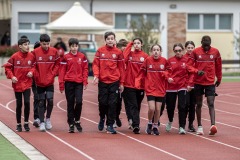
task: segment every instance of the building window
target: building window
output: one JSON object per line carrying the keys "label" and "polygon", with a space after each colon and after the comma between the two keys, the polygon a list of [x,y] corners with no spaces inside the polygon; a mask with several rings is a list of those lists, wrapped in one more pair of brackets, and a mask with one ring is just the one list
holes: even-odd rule
{"label": "building window", "polygon": [[231,14],[188,14],[188,20],[187,22],[188,30],[215,30],[217,31],[222,30],[227,30],[231,31],[232,29],[232,19],[233,15]]}
{"label": "building window", "polygon": [[18,16],[18,37],[19,39],[22,35],[26,35],[29,38],[30,42],[30,43],[34,44],[35,42],[39,40],[40,32],[40,26],[43,25],[47,24],[49,19],[49,14],[45,12],[38,13],[26,12],[19,12]]}
{"label": "building window", "polygon": [[146,22],[150,22],[154,25],[154,29],[159,29],[160,20],[158,19],[160,19],[160,15],[158,14],[146,14],[140,13],[142,14],[138,13],[116,13],[115,16],[115,29],[128,29],[130,25],[131,20],[132,21],[137,21],[135,22],[139,25],[140,24],[139,21],[142,17]]}

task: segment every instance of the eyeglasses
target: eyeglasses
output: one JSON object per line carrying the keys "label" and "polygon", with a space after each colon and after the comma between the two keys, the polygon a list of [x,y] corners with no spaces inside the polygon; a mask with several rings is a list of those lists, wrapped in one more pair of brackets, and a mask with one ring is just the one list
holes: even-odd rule
{"label": "eyeglasses", "polygon": [[182,50],[174,50],[175,53],[180,52],[182,52]]}

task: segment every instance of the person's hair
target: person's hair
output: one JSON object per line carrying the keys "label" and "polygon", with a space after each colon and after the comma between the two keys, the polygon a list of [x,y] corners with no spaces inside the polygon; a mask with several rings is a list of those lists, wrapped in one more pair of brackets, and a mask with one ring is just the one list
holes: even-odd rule
{"label": "person's hair", "polygon": [[129,42],[125,39],[120,39],[117,44],[116,46],[117,48],[126,47],[128,43]]}
{"label": "person's hair", "polygon": [[204,36],[203,36],[201,41],[206,40],[204,39],[209,39],[211,42],[211,37],[207,35],[206,35]]}
{"label": "person's hair", "polygon": [[173,45],[173,49],[174,51],[175,47],[179,46],[180,47],[183,49],[184,49],[183,45],[180,43],[176,43]]}
{"label": "person's hair", "polygon": [[134,38],[133,41],[134,43],[135,40],[139,40],[141,43],[142,45],[143,42],[141,38],[137,37],[138,38]]}
{"label": "person's hair", "polygon": [[40,42],[38,41],[36,41],[34,45],[34,49],[38,48],[39,46],[40,48]]}
{"label": "person's hair", "polygon": [[162,50],[162,49],[161,45],[157,44],[155,44],[151,46],[150,50],[152,51],[152,50],[154,46],[158,46],[160,49],[161,52]]}
{"label": "person's hair", "polygon": [[26,35],[22,35],[20,38],[28,38]]}
{"label": "person's hair", "polygon": [[40,42],[50,42],[50,38],[49,35],[45,34],[41,34],[40,37]]}
{"label": "person's hair", "polygon": [[20,38],[18,41],[18,46],[28,42],[30,42],[28,38]]}
{"label": "person's hair", "polygon": [[70,38],[68,42],[69,46],[73,45],[74,44],[79,45],[79,40],[75,38]]}
{"label": "person's hair", "polygon": [[194,46],[195,48],[195,43],[192,41],[186,41],[185,46],[185,48],[190,44]]}
{"label": "person's hair", "polygon": [[108,36],[113,35],[115,39],[115,37],[116,37],[114,32],[110,32],[112,31],[108,32],[105,32],[104,37],[105,41],[106,40]]}

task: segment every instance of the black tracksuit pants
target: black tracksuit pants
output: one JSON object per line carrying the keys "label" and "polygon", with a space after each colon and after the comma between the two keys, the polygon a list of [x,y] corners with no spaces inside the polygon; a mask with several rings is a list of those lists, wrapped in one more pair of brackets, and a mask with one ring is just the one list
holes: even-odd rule
{"label": "black tracksuit pants", "polygon": [[195,110],[196,104],[196,98],[195,93],[193,88],[190,92],[187,92],[186,103],[186,116],[188,115],[189,126],[190,125],[192,125],[194,120],[195,120],[195,112],[196,108]]}

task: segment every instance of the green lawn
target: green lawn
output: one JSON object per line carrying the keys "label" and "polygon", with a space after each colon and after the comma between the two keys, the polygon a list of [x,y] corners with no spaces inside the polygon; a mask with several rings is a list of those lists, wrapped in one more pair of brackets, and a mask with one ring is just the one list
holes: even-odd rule
{"label": "green lawn", "polygon": [[0,136],[0,159],[3,160],[28,160],[28,158],[17,148],[4,137],[3,137],[1,133]]}

